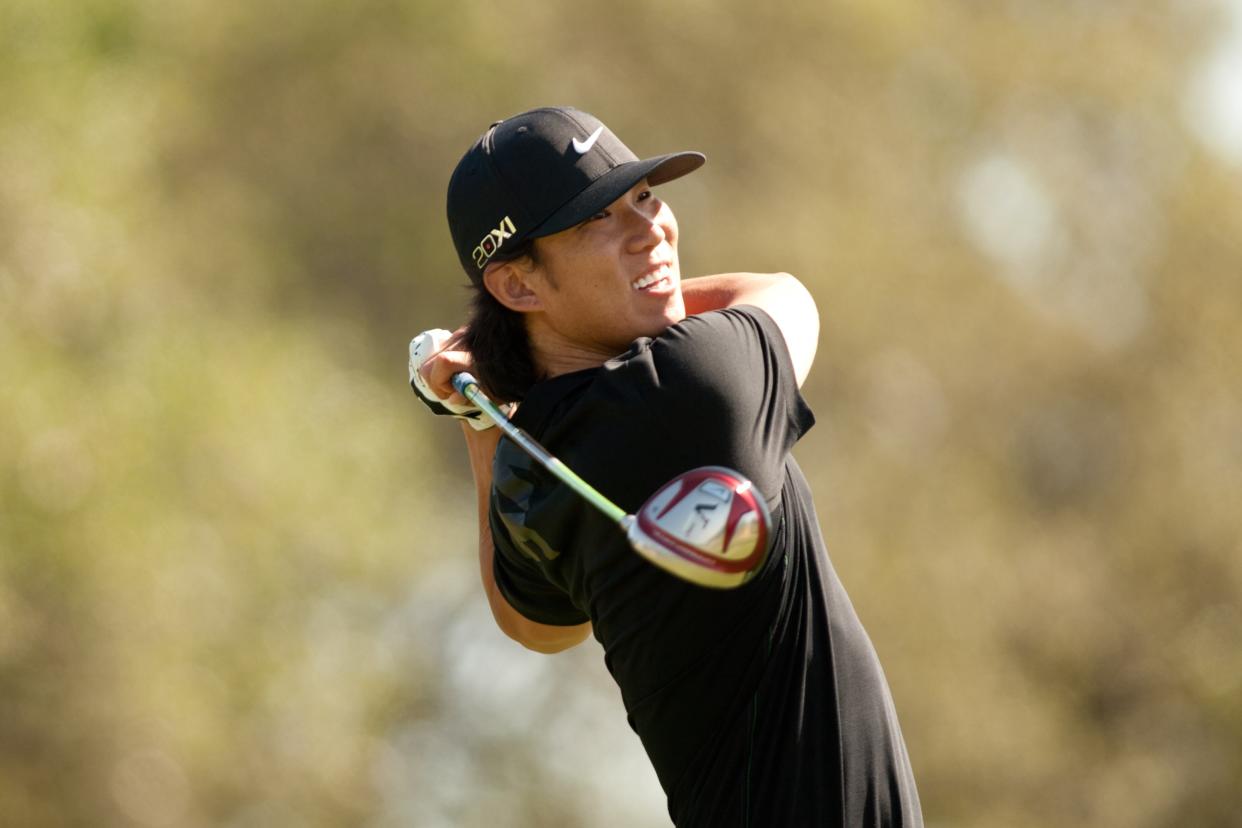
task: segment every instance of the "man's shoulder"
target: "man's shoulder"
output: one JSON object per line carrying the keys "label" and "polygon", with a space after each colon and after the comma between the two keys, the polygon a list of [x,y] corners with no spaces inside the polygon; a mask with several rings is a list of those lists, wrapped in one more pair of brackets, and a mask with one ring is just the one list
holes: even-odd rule
{"label": "man's shoulder", "polygon": [[717,309],[690,316],[671,326],[656,339],[660,341],[676,341],[686,337],[707,337],[717,334],[726,334],[735,335],[742,330],[750,330],[759,335],[766,337],[779,332],[769,314],[757,306],[751,305],[739,305],[730,307]]}
{"label": "man's shoulder", "polygon": [[539,380],[531,386],[517,407],[512,419],[515,424],[533,434],[537,434],[545,430],[546,425],[557,418],[557,412],[581,397],[588,392],[598,369],[588,369]]}
{"label": "man's shoulder", "polygon": [[674,368],[684,360],[727,362],[729,358],[735,358],[738,351],[757,345],[766,350],[780,333],[774,322],[761,308],[752,306],[739,306],[705,312],[684,318],[653,337],[641,337],[634,340],[625,352],[605,362],[601,369],[607,372],[633,371],[654,363],[661,369]]}

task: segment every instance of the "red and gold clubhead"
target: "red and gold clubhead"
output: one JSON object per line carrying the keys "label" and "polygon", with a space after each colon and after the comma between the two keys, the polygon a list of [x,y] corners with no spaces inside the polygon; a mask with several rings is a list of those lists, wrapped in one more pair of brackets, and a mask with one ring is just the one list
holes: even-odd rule
{"label": "red and gold clubhead", "polygon": [[687,580],[705,586],[729,589],[743,584],[759,571],[767,557],[770,531],[770,517],[762,495],[749,480],[737,472],[723,467],[709,466],[694,469],[677,476],[648,499],[629,522],[627,536],[634,548],[653,563]]}

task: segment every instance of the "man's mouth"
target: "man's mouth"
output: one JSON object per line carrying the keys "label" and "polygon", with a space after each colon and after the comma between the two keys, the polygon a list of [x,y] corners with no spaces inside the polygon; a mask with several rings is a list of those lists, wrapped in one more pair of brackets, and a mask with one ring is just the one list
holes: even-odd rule
{"label": "man's mouth", "polygon": [[668,263],[662,263],[633,282],[632,286],[635,291],[658,292],[671,289],[674,283],[673,273]]}

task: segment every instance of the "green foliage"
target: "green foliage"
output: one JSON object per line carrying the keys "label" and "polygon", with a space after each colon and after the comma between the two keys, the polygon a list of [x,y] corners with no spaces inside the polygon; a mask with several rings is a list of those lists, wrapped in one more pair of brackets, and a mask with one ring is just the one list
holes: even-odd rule
{"label": "green foliage", "polygon": [[819,360],[805,390],[821,422],[797,451],[814,484],[834,561],[875,640],[893,687],[931,825],[1238,825],[1242,768],[1242,528],[1236,494],[1242,473],[1242,212],[1236,165],[1205,148],[1187,102],[1197,70],[1232,30],[1208,5],[911,2],[630,4],[627,8],[392,0],[269,4],[16,1],[0,7],[0,822],[18,825],[664,825],[659,794],[593,648],[549,660],[522,651],[491,628],[474,575],[472,492],[453,428],[427,418],[405,389],[404,345],[417,330],[459,322],[466,296],[441,212],[448,173],[488,122],[540,103],[571,103],[598,113],[640,153],[702,148],[710,164],[666,191],[681,220],[683,270],[790,270],[810,285],[825,319]]}

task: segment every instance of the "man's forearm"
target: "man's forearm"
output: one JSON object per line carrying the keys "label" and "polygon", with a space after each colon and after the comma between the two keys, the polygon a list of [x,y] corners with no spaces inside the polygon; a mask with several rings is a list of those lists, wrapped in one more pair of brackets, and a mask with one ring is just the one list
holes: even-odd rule
{"label": "man's forearm", "polygon": [[477,505],[477,517],[481,528],[487,526],[488,517],[488,504],[492,479],[492,462],[502,433],[498,427],[477,431],[464,422],[461,426],[465,438],[470,465],[475,485]]}
{"label": "man's forearm", "polygon": [[745,303],[746,298],[771,287],[790,277],[786,274],[736,273],[722,273],[686,279],[682,283],[682,292],[688,316]]}

